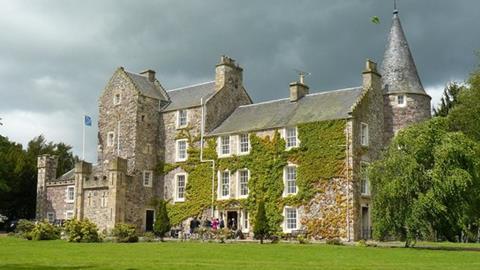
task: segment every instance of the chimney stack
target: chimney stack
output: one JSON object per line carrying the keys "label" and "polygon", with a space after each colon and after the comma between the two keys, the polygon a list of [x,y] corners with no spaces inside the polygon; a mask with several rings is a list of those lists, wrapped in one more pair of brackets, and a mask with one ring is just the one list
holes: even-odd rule
{"label": "chimney stack", "polygon": [[231,86],[236,89],[242,86],[243,82],[243,69],[239,65],[235,63],[235,60],[227,56],[223,55],[220,59],[220,62],[216,66],[215,73],[215,87],[217,91],[227,86]]}
{"label": "chimney stack", "polygon": [[291,102],[295,102],[299,100],[309,93],[309,88],[304,82],[305,73],[301,72],[299,81],[293,82],[289,84],[290,94],[290,100]]}
{"label": "chimney stack", "polygon": [[377,64],[371,60],[367,58],[365,70],[362,72],[363,80],[363,85],[364,89],[372,88],[377,89],[381,89],[381,75],[378,73],[377,68]]}
{"label": "chimney stack", "polygon": [[147,77],[150,82],[154,82],[155,80],[155,71],[150,69],[147,69],[147,70],[140,72],[140,74],[146,77]]}

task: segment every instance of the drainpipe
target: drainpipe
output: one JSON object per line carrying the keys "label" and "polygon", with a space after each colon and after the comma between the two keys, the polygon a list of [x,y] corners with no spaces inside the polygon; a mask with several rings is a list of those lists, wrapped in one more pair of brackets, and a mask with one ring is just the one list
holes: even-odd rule
{"label": "drainpipe", "polygon": [[208,162],[212,163],[212,173],[211,186],[212,190],[211,205],[211,210],[212,218],[214,215],[214,210],[215,190],[215,183],[214,185],[215,177],[215,160],[209,160],[203,159],[204,138],[205,120],[205,105],[202,96],[201,101],[201,128],[200,132],[201,136],[200,143],[200,162]]}
{"label": "drainpipe", "polygon": [[[346,155],[347,163],[346,161],[347,169],[346,167],[347,185],[347,211],[346,215],[347,227],[347,237],[349,242],[351,241],[350,224],[350,210],[349,205],[350,193],[350,189],[349,185],[350,183],[349,179],[350,175],[349,168],[350,168],[349,149],[350,148],[349,135],[350,130],[348,128],[348,120],[346,120],[346,125],[347,129],[346,136]],[[351,128],[352,133],[353,131],[353,124]]]}

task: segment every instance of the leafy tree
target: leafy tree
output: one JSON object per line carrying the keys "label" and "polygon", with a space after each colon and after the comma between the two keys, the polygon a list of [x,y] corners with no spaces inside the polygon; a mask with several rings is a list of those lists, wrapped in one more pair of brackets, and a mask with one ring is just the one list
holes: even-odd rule
{"label": "leafy tree", "polygon": [[166,206],[167,202],[163,200],[162,200],[158,202],[158,207],[156,219],[154,226],[154,230],[155,234],[159,236],[162,242],[165,234],[170,231],[171,226],[169,217],[168,216],[167,210]]}
{"label": "leafy tree", "polygon": [[460,93],[464,88],[464,87],[459,84],[455,82],[450,82],[444,89],[443,96],[442,96],[440,105],[436,108],[434,108],[434,115],[437,116],[447,116],[451,109],[456,105],[458,101],[458,97]]}
{"label": "leafy tree", "polygon": [[478,228],[478,221],[480,217],[480,145],[459,132],[448,132],[448,120],[444,118],[435,118],[421,124],[412,126],[400,132],[393,140],[386,152],[384,158],[374,163],[369,169],[369,177],[372,183],[373,205],[374,238],[381,239],[391,236],[406,240],[406,246],[412,246],[418,238],[428,238],[435,234],[446,239],[451,240],[462,232],[469,233]]}
{"label": "leafy tree", "polygon": [[260,243],[263,244],[264,237],[265,238],[268,234],[269,230],[266,216],[265,205],[264,201],[262,200],[263,201],[259,201],[255,220],[254,229],[254,235],[256,239],[260,239]]}

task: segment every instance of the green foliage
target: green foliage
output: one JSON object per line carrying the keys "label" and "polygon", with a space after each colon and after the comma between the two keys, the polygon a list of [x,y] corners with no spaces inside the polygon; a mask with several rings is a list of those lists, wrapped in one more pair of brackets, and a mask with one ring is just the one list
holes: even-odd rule
{"label": "green foliage", "polygon": [[156,219],[154,226],[154,233],[162,239],[167,232],[169,232],[171,227],[170,220],[168,216],[167,210],[166,206],[167,202],[163,200],[159,202]]}
{"label": "green foliage", "polygon": [[380,20],[378,16],[374,16],[372,17],[371,18],[371,22],[375,24],[380,24]]}
{"label": "green foliage", "polygon": [[118,243],[119,242],[126,243],[138,242],[138,235],[136,231],[135,225],[119,223],[118,224],[117,223],[112,231],[112,235],[117,238]]}
{"label": "green foliage", "polygon": [[31,221],[24,219],[20,219],[17,224],[16,228],[15,229],[15,233],[19,236],[26,239],[31,240],[32,238],[32,234],[31,234],[35,226],[35,223]]}
{"label": "green foliage", "polygon": [[101,239],[98,233],[98,229],[96,225],[92,222],[87,219],[82,220],[72,219],[66,221],[64,227],[65,232],[68,238],[67,238],[69,242],[101,242]]}
{"label": "green foliage", "polygon": [[146,232],[143,234],[142,241],[145,242],[154,242],[155,238],[155,234],[151,232]]}
{"label": "green foliage", "polygon": [[374,238],[383,239],[390,236],[406,240],[407,247],[414,244],[417,238],[429,238],[436,232],[438,236],[444,237],[451,240],[462,231],[467,232],[478,227],[480,194],[480,146],[461,133],[448,131],[448,121],[444,118],[435,118],[421,124],[409,127],[402,131],[396,136],[387,150],[383,159],[372,164],[369,170],[369,178],[372,183],[373,205]]}
{"label": "green foliage", "polygon": [[326,242],[327,245],[343,245],[343,242],[338,238],[329,238],[331,239],[327,239]]}
{"label": "green foliage", "polygon": [[256,239],[260,239],[260,241],[263,245],[263,239],[267,236],[269,231],[267,222],[266,217],[265,209],[265,205],[263,201],[258,202],[258,208],[255,219],[254,231],[254,235]]}
{"label": "green foliage", "polygon": [[440,106],[439,104],[437,108],[434,108],[434,115],[437,116],[447,116],[452,108],[458,103],[458,99],[459,95],[464,88],[464,87],[455,82],[451,82],[445,87],[441,101]]}
{"label": "green foliage", "polygon": [[60,238],[61,229],[48,222],[44,221],[40,221],[35,224],[35,226],[31,232],[32,240],[55,240]]}

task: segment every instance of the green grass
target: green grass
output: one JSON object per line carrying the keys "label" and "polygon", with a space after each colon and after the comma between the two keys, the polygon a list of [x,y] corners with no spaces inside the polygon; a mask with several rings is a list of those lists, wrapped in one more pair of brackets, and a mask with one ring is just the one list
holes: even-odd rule
{"label": "green grass", "polygon": [[480,269],[480,252],[470,251],[440,251],[398,248],[370,248],[347,246],[309,245],[287,244],[266,245],[241,243],[232,244],[202,243],[187,242],[147,243],[121,244],[114,243],[82,244],[70,243],[62,241],[30,241],[9,237],[0,237],[0,269],[36,269],[40,270],[51,269],[158,269],[206,269],[210,270],[223,269],[273,269],[277,270],[284,269],[397,269],[463,269]]}

